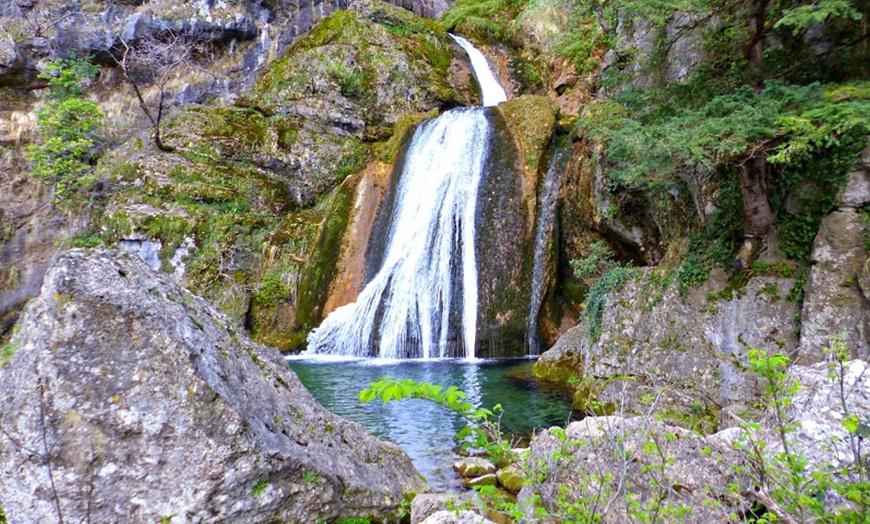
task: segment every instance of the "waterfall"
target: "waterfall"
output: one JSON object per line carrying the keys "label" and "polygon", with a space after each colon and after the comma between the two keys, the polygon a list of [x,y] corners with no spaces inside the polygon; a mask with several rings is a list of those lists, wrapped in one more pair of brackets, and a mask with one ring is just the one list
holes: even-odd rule
{"label": "waterfall", "polygon": [[[449,111],[420,125],[415,132],[402,161],[386,245],[380,267],[363,289],[355,302],[336,309],[308,336],[309,352],[361,357],[404,358],[463,356],[474,359],[477,327],[478,277],[474,242],[478,189],[488,158],[492,132],[485,108],[462,108]],[[453,37],[468,53],[481,88],[484,105],[493,105],[505,100],[506,96],[479,51],[461,37]]]}
{"label": "waterfall", "polygon": [[496,105],[507,100],[506,94],[494,75],[482,53],[463,37],[451,34],[450,36],[465,50],[468,55],[471,62],[473,71],[481,90],[482,96],[482,105],[487,107]]}
{"label": "waterfall", "polygon": [[570,155],[570,144],[558,143],[554,145],[548,168],[539,197],[538,206],[539,210],[535,240],[533,273],[532,274],[532,287],[529,312],[527,319],[527,341],[530,355],[537,355],[540,351],[538,336],[538,319],[545,292],[545,285],[546,269],[550,262],[551,244],[554,231],[556,210],[559,192],[561,187],[563,173]]}

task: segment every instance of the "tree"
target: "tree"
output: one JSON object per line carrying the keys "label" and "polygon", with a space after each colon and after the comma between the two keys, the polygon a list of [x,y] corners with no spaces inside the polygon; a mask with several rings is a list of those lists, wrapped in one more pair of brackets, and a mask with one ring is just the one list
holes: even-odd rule
{"label": "tree", "polygon": [[103,139],[101,128],[103,114],[95,102],[81,98],[85,92],[82,85],[85,80],[94,77],[100,70],[88,59],[74,59],[70,58],[49,63],[40,77],[48,81],[49,89],[44,97],[45,105],[36,113],[41,142],[28,147],[26,153],[28,160],[32,162],[32,172],[52,186],[52,201],[62,200],[70,190],[86,186],[94,180],[92,171],[102,151]]}
{"label": "tree", "polygon": [[[820,0],[812,2],[775,0],[670,0],[634,3],[630,6],[663,26],[679,12],[708,32],[707,52],[714,54],[685,86],[658,86],[641,92],[630,89],[617,98],[617,107],[599,108],[599,116],[584,121],[590,130],[608,143],[608,154],[617,164],[617,179],[640,181],[645,175],[660,180],[703,166],[707,171],[729,164],[737,168],[744,220],[744,242],[733,265],[742,270],[751,267],[772,227],[774,214],[769,201],[771,161],[787,164],[793,156],[789,151],[799,143],[805,153],[823,149],[851,134],[868,133],[867,85],[856,85],[849,96],[839,99],[829,97],[830,89],[807,85],[816,78],[797,78],[799,85],[782,83],[808,62],[851,47],[869,38],[866,30],[856,22],[864,15],[848,0]],[[825,51],[809,42],[811,31],[838,24],[848,27]],[[771,49],[768,43],[775,35],[780,50]],[[771,59],[778,52],[782,58]]]}
{"label": "tree", "polygon": [[[161,34],[153,34],[131,43],[122,39],[120,53],[114,56],[116,62],[121,69],[124,77],[133,90],[141,110],[148,120],[152,129],[152,138],[157,148],[162,151],[170,152],[174,149],[162,142],[162,126],[167,98],[169,96],[168,87],[173,74],[182,65],[190,61],[194,55],[204,54],[205,50],[193,35],[184,35],[169,31]],[[147,95],[143,91],[147,85],[156,90],[156,96],[150,101],[146,99]]]}

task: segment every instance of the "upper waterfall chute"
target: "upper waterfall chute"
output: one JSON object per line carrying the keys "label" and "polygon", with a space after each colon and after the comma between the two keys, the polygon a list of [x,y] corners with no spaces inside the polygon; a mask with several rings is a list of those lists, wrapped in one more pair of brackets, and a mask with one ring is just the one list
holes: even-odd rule
{"label": "upper waterfall chute", "polygon": [[481,90],[482,98],[482,105],[487,107],[496,105],[507,100],[506,93],[496,78],[483,54],[466,39],[460,36],[449,34],[467,53],[471,62],[472,68]]}

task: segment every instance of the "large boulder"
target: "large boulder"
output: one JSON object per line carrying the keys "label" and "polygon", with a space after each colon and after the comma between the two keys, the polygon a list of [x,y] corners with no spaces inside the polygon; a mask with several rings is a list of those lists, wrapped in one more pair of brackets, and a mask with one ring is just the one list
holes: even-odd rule
{"label": "large boulder", "polygon": [[770,350],[795,351],[798,305],[788,298],[795,285],[794,279],[774,276],[759,276],[739,283],[721,271],[714,271],[707,282],[682,294],[678,285],[665,270],[636,269],[623,287],[604,296],[601,316],[587,310],[581,323],[563,336],[553,349],[545,353],[535,365],[534,372],[539,378],[572,383],[579,390],[575,402],[578,408],[598,412],[601,408],[589,401],[598,400],[609,406],[621,405],[633,413],[643,412],[644,408],[638,401],[643,395],[663,393],[658,405],[675,420],[708,431],[715,429],[715,416],[719,409],[737,403],[750,403],[758,397],[756,376],[747,371],[747,351],[752,347]]}
{"label": "large boulder", "polygon": [[[746,511],[753,503],[771,501],[756,491],[765,481],[758,478],[756,453],[764,453],[764,475],[779,475],[785,462],[775,407],[768,399],[768,409],[751,420],[759,424],[728,428],[713,435],[703,436],[659,422],[653,405],[646,416],[627,417],[623,415],[588,417],[565,428],[550,428],[533,439],[525,466],[534,481],[526,483],[518,496],[529,522],[557,522],[572,509],[596,514],[602,523],[630,522],[633,516],[660,512],[664,521],[700,523],[731,520],[729,513]],[[788,374],[797,386],[786,410],[785,428],[790,454],[808,468],[802,473],[807,480],[818,475],[845,483],[849,481],[837,476],[857,466],[849,433],[842,423],[847,413],[863,416],[870,411],[870,383],[867,362],[854,360],[835,367],[833,377],[827,364],[789,367]],[[830,513],[842,511],[842,498],[829,489],[824,501]]]}
{"label": "large boulder", "polygon": [[[529,522],[561,522],[582,507],[580,514],[596,515],[596,522],[616,523],[631,522],[634,515],[654,512],[656,507],[665,514],[664,520],[696,523],[726,521],[730,512],[741,507],[742,502],[732,495],[732,485],[742,486],[745,482],[744,476],[736,473],[732,465],[738,462],[738,454],[733,448],[735,432],[730,430],[721,434],[702,437],[680,428],[659,423],[652,417],[588,417],[565,428],[550,428],[534,439],[526,468],[547,473],[524,487],[517,496]],[[675,513],[676,508],[686,508],[686,513]]]}
{"label": "large boulder", "polygon": [[176,284],[168,275],[153,272],[137,257],[116,252],[73,250],[60,256],[46,275],[41,295],[29,304],[11,344],[3,349],[4,359],[15,353],[0,374],[0,476],[0,504],[11,522],[86,521],[104,522],[172,520],[253,522],[272,521],[309,522],[364,515],[379,519],[389,518],[407,495],[426,490],[426,485],[400,448],[367,435],[360,425],[343,420],[318,405],[276,351],[254,344],[216,309]]}

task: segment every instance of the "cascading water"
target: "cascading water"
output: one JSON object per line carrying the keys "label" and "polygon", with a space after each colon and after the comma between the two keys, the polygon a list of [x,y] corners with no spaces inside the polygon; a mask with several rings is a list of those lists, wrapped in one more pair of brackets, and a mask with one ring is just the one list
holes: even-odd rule
{"label": "cascading water", "polygon": [[[478,284],[474,242],[477,193],[488,157],[491,130],[484,108],[464,108],[449,111],[418,126],[407,150],[395,195],[395,204],[390,220],[388,240],[380,268],[363,289],[355,302],[336,309],[308,336],[309,352],[361,357],[403,358],[463,356],[474,359],[477,324]],[[479,51],[463,38],[453,37],[468,52],[486,107],[506,100],[506,96]]]}
{"label": "cascading water", "polygon": [[464,38],[456,35],[450,35],[467,53],[471,62],[472,68],[481,90],[482,100],[482,105],[487,107],[496,105],[507,100],[506,94],[494,75],[482,53]]}
{"label": "cascading water", "polygon": [[552,240],[555,224],[556,208],[564,170],[570,155],[570,148],[565,144],[554,144],[549,166],[540,193],[538,206],[539,212],[535,241],[534,262],[532,277],[532,289],[526,330],[528,339],[529,354],[536,355],[540,353],[540,346],[538,338],[538,319],[545,292],[545,274],[549,261],[551,251],[549,247]]}

